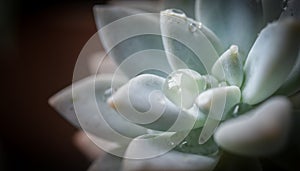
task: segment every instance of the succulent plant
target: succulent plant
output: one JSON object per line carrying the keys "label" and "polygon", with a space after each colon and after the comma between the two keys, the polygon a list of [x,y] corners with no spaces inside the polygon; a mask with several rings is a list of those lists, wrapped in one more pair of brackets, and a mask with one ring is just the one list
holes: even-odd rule
{"label": "succulent plant", "polygon": [[[179,9],[166,9],[157,14],[148,14],[142,10],[111,6],[98,6],[94,8],[96,22],[100,30],[99,34],[103,45],[108,54],[119,66],[114,74],[98,74],[73,83],[71,87],[66,88],[52,97],[49,102],[54,108],[76,126],[82,128],[93,136],[102,138],[108,141],[116,143],[119,147],[109,152],[120,157],[111,156],[107,158],[122,163],[110,168],[102,161],[107,170],[199,170],[203,171],[218,170],[262,170],[266,168],[260,164],[267,161],[286,169],[294,170],[298,167],[296,158],[300,149],[300,141],[297,133],[299,122],[300,58],[300,2],[296,0],[257,0],[208,0],[184,1],[176,1],[190,16],[194,11],[195,21]],[[165,1],[167,7],[174,7],[173,1]],[[108,26],[115,21],[120,23],[120,27]],[[119,38],[130,31],[131,37]],[[131,24],[131,20],[131,16],[138,16]],[[145,34],[138,34],[137,28],[142,30]]]}

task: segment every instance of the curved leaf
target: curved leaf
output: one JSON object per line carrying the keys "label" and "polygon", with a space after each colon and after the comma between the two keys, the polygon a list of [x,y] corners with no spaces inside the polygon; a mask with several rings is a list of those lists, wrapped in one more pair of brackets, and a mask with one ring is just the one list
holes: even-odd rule
{"label": "curved leaf", "polygon": [[243,67],[242,60],[240,56],[238,51],[238,47],[234,45],[233,45],[226,51],[225,51],[215,63],[212,68],[212,74],[216,77],[221,81],[226,81],[230,85],[234,85],[240,87],[242,84],[244,75],[243,71]]}
{"label": "curved leaf", "polygon": [[207,114],[208,114],[207,119],[205,122],[203,129],[201,132],[199,139],[199,143],[202,144],[204,143],[212,136],[222,119],[226,118],[226,115],[233,106],[240,102],[241,94],[240,90],[238,87],[234,86],[228,86],[224,87],[221,87],[210,89],[202,93],[197,97],[196,102],[196,103],[200,110]]}
{"label": "curved leaf", "polygon": [[175,71],[168,76],[165,81],[163,87],[163,91],[166,96],[175,104],[186,109],[191,108],[194,103],[196,97],[207,88],[207,84],[205,77],[203,77],[198,73],[192,70],[188,69],[181,69],[176,71]]}
{"label": "curved leaf", "polygon": [[[213,157],[206,156],[184,153],[173,151],[169,151],[168,153],[148,159],[125,159],[123,162],[123,171],[131,171],[154,170],[173,170],[180,171],[182,170],[212,171],[219,159],[219,156]],[[136,154],[153,153],[163,150],[165,141],[162,138],[161,141],[151,141],[143,146],[137,146],[135,142],[142,139],[146,138],[153,135],[146,135],[139,137],[130,144],[126,152],[127,155],[129,156],[136,153]],[[171,137],[171,133],[170,136],[165,136],[166,140]]]}
{"label": "curved leaf", "polygon": [[144,128],[129,122],[114,110],[110,108],[106,102],[107,95],[106,92],[112,88],[118,88],[128,80],[121,77],[109,75],[98,75],[97,77],[91,76],[87,78],[80,81],[74,83],[70,86],[51,97],[49,101],[50,105],[54,107],[60,114],[66,118],[72,123],[78,127],[80,127],[86,131],[104,139],[107,140],[120,143],[123,141],[126,143],[130,142],[130,138],[126,137],[135,137],[146,133],[148,131]]}
{"label": "curved leaf", "polygon": [[[180,69],[189,68],[198,72],[202,74],[210,73],[212,66],[219,56],[213,44],[219,44],[218,39],[215,35],[204,26],[197,22],[191,19],[186,17],[184,13],[180,11],[170,9],[172,10],[166,10],[161,12],[160,16],[161,16],[160,20],[161,30],[163,38],[163,42],[165,50],[167,53],[167,57],[169,62],[171,66],[174,70]],[[209,40],[214,40],[217,42],[212,42]],[[204,32],[201,30],[207,30]]]}
{"label": "curved leaf", "polygon": [[197,21],[201,22],[213,31],[221,40],[224,44],[224,47],[227,48],[231,45],[234,44],[239,46],[242,59],[245,60],[246,55],[249,51],[256,38],[259,31],[262,26],[262,10],[260,1],[248,0],[226,0],[228,1],[220,0],[196,0],[195,9],[195,14]]}
{"label": "curved leaf", "polygon": [[109,100],[109,102],[117,111],[125,116],[130,121],[145,127],[151,129],[162,131],[167,131],[189,130],[193,128],[196,121],[201,118],[198,117],[198,112],[190,112],[186,110],[182,110],[174,104],[166,97],[162,91],[162,87],[165,80],[158,76],[147,74],[143,74],[132,79],[126,84],[119,89],[112,96]]}
{"label": "curved leaf", "polygon": [[[167,70],[171,70],[168,64],[165,54],[161,53],[162,54],[159,58],[153,59],[152,57],[156,54],[146,53],[142,53],[143,51],[152,50],[156,50],[163,51],[163,47],[161,38],[159,22],[159,16],[156,14],[146,13],[142,11],[123,7],[111,6],[95,6],[94,9],[95,20],[99,30],[98,32],[104,48],[108,54],[110,56],[115,60],[117,64],[121,64],[124,60],[129,58],[133,55],[135,55],[134,59],[134,65],[121,67],[125,73],[131,72],[132,68],[138,68],[142,72],[144,67],[149,65],[151,66],[156,65],[163,66]],[[143,61],[142,63],[139,61]]]}
{"label": "curved leaf", "polygon": [[258,38],[252,48],[248,56],[244,67],[245,73],[245,79],[244,84],[242,90],[242,94],[243,102],[250,104],[256,104],[264,100],[275,92],[284,82],[290,73],[295,62],[297,58],[300,44],[300,23],[295,20],[290,20],[288,19],[275,22],[267,26],[260,34]]}
{"label": "curved leaf", "polygon": [[289,134],[291,124],[292,112],[292,107],[290,103],[286,98],[282,97],[276,97],[271,99],[264,103],[254,111],[251,111],[244,115],[225,122],[218,128],[214,136],[215,140],[219,146],[235,154],[247,156],[265,156],[273,154],[277,152],[282,149],[286,142]]}

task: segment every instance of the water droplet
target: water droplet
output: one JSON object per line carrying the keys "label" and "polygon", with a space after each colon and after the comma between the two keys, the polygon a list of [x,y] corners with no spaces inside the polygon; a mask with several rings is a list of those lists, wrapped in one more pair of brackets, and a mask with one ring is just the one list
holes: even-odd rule
{"label": "water droplet", "polygon": [[197,31],[197,24],[195,23],[190,23],[189,26],[190,33],[191,31],[192,33],[196,31]]}
{"label": "water droplet", "polygon": [[171,15],[179,17],[186,18],[186,14],[182,11],[178,9],[170,9],[163,12],[170,14],[168,15]]}
{"label": "water droplet", "polygon": [[201,29],[202,28],[202,24],[203,23],[199,22],[197,24],[198,29]]}
{"label": "water droplet", "polygon": [[195,98],[202,92],[204,91],[206,87],[206,83],[204,78],[198,73],[192,70],[188,69],[182,69],[173,72],[167,77],[165,82],[163,86],[163,91],[166,97],[176,105],[187,109],[191,107],[194,103]]}
{"label": "water droplet", "polygon": [[233,114],[236,115],[237,115],[239,111],[239,105],[237,105],[234,107]]}
{"label": "water droplet", "polygon": [[184,148],[188,145],[187,142],[188,141],[184,141],[180,143],[179,148],[183,149]]}
{"label": "water droplet", "polygon": [[176,144],[174,142],[170,141],[169,144],[170,146],[174,146]]}
{"label": "water droplet", "polygon": [[171,12],[182,15],[186,15],[185,14],[182,10],[176,9],[171,9]]}
{"label": "water droplet", "polygon": [[283,0],[282,3],[282,8],[284,11],[287,10],[288,4],[288,0]]}

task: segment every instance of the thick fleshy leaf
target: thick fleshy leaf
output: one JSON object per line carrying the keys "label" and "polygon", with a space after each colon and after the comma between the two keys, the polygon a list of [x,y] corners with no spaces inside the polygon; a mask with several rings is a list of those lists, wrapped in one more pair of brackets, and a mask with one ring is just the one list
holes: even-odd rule
{"label": "thick fleshy leaf", "polygon": [[[200,94],[197,98],[195,102],[201,111],[202,111],[207,114],[211,113],[209,112],[214,112],[213,109],[213,107],[217,107],[219,105],[214,103],[219,102],[218,97],[221,96],[225,95],[225,98],[224,114],[228,113],[231,108],[235,105],[240,102],[241,98],[241,93],[239,88],[235,86],[225,86],[223,87],[213,88],[206,91]],[[224,115],[223,118],[225,117]]]}
{"label": "thick fleshy leaf", "polygon": [[280,19],[283,19],[289,17],[298,18],[296,19],[300,20],[300,1],[298,0],[286,0],[284,5],[283,7],[283,11],[280,17]]}
{"label": "thick fleshy leaf", "polygon": [[[184,140],[177,145],[175,149],[177,151],[186,153],[202,155],[211,156],[215,156],[219,154],[220,153],[218,145],[215,143],[212,137],[207,141],[203,144],[199,144],[199,138],[200,134],[202,131],[203,127],[199,128],[197,128],[190,131],[189,132],[187,136],[185,136]],[[183,136],[180,134],[184,134],[184,132],[177,132],[174,136],[174,137],[179,136]]]}
{"label": "thick fleshy leaf", "polygon": [[[219,159],[218,156],[213,157],[191,154],[174,151],[169,151],[169,152],[159,156],[157,154],[154,158],[144,159],[127,159],[123,160],[123,171],[133,171],[156,170],[170,170],[179,171],[190,170],[205,171],[209,171],[213,170]],[[125,155],[131,156],[133,154],[140,154],[142,157],[144,153],[156,153],[162,151],[164,151],[164,147],[165,141],[158,142],[156,141],[151,141],[143,146],[136,145],[135,140],[129,145]],[[137,138],[136,139],[147,139],[150,135],[145,135]],[[167,136],[166,139],[167,141]]]}
{"label": "thick fleshy leaf", "polygon": [[292,71],[290,73],[287,78],[281,86],[276,93],[276,94],[287,95],[292,95],[300,90],[300,50],[299,48],[299,52],[296,63],[295,64],[293,67]]}
{"label": "thick fleshy leaf", "polygon": [[117,67],[112,58],[106,57],[106,53],[103,51],[92,54],[87,60],[88,68],[88,69],[91,75],[99,74],[100,73],[113,73],[117,68]]}
{"label": "thick fleshy leaf", "polygon": [[192,70],[188,69],[182,69],[175,71],[172,73],[167,77],[163,86],[163,91],[166,96],[174,103],[178,106],[180,106],[187,109],[191,107],[194,103],[196,97],[207,88],[207,83],[205,77],[203,77],[198,73]]}
{"label": "thick fleshy leaf", "polygon": [[195,4],[195,0],[175,0],[177,1],[171,0],[163,0],[163,5],[164,9],[169,9],[173,8],[174,9],[178,9],[184,12],[187,16],[191,18],[196,18],[194,17],[195,13],[194,10],[195,10],[194,6]]}
{"label": "thick fleshy leaf", "polygon": [[218,38],[202,24],[192,20],[192,19],[186,17],[184,13],[178,10],[170,9],[161,12],[160,16],[161,16],[160,20],[161,30],[163,38],[163,42],[165,51],[166,51],[168,60],[171,66],[174,70],[186,68],[189,68],[198,72],[202,74],[210,73],[211,68],[218,57],[218,54],[214,45],[216,44],[220,45]]}
{"label": "thick fleshy leaf", "polygon": [[225,122],[222,124],[220,126],[217,130],[214,137],[216,142],[222,148],[233,153],[241,155],[250,156],[264,156],[276,153],[285,145],[290,130],[292,113],[291,104],[287,98],[281,97],[275,97],[262,104],[260,107],[259,107],[253,111],[251,111],[244,115]]}
{"label": "thick fleshy leaf", "polygon": [[239,88],[235,86],[229,86],[225,87],[221,87],[210,89],[202,93],[197,97],[196,102],[196,103],[200,110],[207,114],[208,114],[207,119],[201,132],[199,139],[199,143],[202,144],[204,143],[212,136],[222,119],[226,118],[226,115],[233,106],[240,102],[241,97],[241,93]]}
{"label": "thick fleshy leaf", "polygon": [[49,101],[50,105],[54,107],[59,113],[76,126],[80,127],[86,131],[104,139],[115,142],[126,143],[130,142],[130,138],[123,138],[126,137],[135,137],[146,133],[148,131],[144,128],[139,126],[132,123],[125,119],[121,116],[106,103],[107,96],[109,96],[111,89],[115,89],[119,87],[128,80],[122,77],[107,75],[91,76],[87,78],[74,83],[70,86],[51,97]]}
{"label": "thick fleshy leaf", "polygon": [[[148,14],[143,11],[123,7],[109,6],[95,6],[94,9],[95,20],[99,30],[98,32],[104,48],[108,54],[110,56],[115,60],[117,64],[121,64],[125,60],[130,58],[132,65],[128,66],[124,66],[121,68],[126,74],[131,73],[133,68],[139,70],[139,72],[144,71],[144,68],[148,68],[150,66],[163,66],[167,70],[171,71],[164,53],[161,53],[159,57],[153,59],[153,56],[158,54],[149,53],[149,50],[154,50],[163,51],[163,48],[160,31],[159,16],[158,14]],[[136,55],[132,58],[131,57],[132,55]],[[142,53],[145,51],[147,53]]]}
{"label": "thick fleshy leaf", "polygon": [[125,116],[129,120],[144,127],[156,130],[163,131],[169,130],[170,131],[186,130],[190,130],[198,119],[198,112],[189,112],[185,110],[181,110],[178,106],[175,105],[163,94],[162,89],[165,79],[161,77],[153,75],[148,74],[144,74],[136,77],[132,79],[118,90],[112,96],[109,100],[109,102],[117,111]]}
{"label": "thick fleshy leaf", "polygon": [[228,81],[226,82],[230,84],[228,85],[234,85],[239,87],[242,85],[244,73],[243,72],[243,66],[241,58],[238,51],[238,47],[236,45],[232,45],[228,50],[224,52],[221,56],[215,63],[213,66],[212,70],[212,74],[216,77],[221,81]]}
{"label": "thick fleshy leaf", "polygon": [[243,60],[245,59],[246,55],[250,49],[256,38],[259,31],[262,26],[262,15],[261,2],[252,0],[226,0],[228,1],[220,0],[196,0],[195,9],[195,14],[197,21],[201,22],[209,28],[223,41],[225,48],[228,48],[230,45],[235,44],[239,46],[241,55]]}
{"label": "thick fleshy leaf", "polygon": [[259,36],[248,55],[244,68],[245,72],[245,78],[244,85],[242,89],[242,94],[243,102],[251,104],[256,104],[264,100],[275,92],[284,82],[290,73],[297,58],[299,49],[300,41],[300,23],[295,20],[284,20],[276,22],[269,25],[261,32]]}

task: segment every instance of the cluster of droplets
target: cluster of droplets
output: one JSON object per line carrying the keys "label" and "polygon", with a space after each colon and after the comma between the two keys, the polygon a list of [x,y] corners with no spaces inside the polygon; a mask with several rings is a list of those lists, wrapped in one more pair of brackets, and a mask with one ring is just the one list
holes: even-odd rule
{"label": "cluster of droplets", "polygon": [[193,21],[189,24],[188,28],[189,26],[189,31],[192,32],[192,33],[197,31],[197,30],[202,28],[202,23]]}

